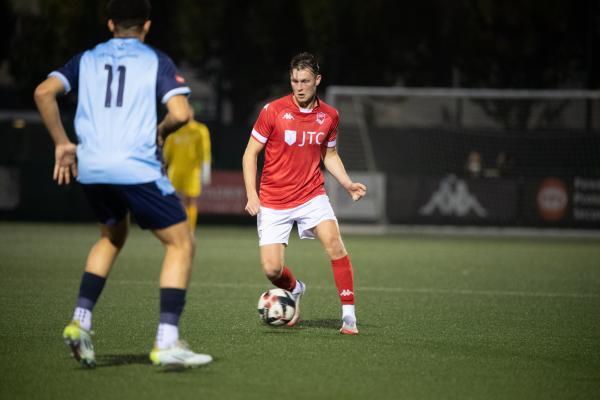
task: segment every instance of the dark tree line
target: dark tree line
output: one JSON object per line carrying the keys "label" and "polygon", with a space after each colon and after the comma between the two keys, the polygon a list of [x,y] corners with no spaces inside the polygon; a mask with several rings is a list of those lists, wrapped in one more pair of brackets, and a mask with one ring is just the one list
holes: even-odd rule
{"label": "dark tree line", "polygon": [[[287,91],[287,64],[291,56],[300,51],[309,50],[320,56],[325,84],[358,85],[452,86],[510,88],[599,88],[600,6],[597,0],[568,1],[562,0],[422,0],[418,1],[358,0],[314,0],[292,1],[260,0],[153,0],[153,27],[147,42],[170,53],[177,62],[192,65],[201,77],[212,83],[219,95],[227,98],[233,103],[234,119],[246,120],[259,102]],[[37,0],[31,8],[15,7],[16,1],[0,0],[0,28],[4,39],[0,48],[0,61],[7,61],[24,103],[29,102],[31,90],[51,69],[61,65],[73,54],[109,37],[105,24],[104,2],[73,0]]]}

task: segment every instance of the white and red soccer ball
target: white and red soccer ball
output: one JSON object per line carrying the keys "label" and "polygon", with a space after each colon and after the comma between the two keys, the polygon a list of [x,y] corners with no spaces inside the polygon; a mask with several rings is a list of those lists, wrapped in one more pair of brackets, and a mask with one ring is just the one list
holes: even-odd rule
{"label": "white and red soccer ball", "polygon": [[258,313],[262,321],[269,325],[276,326],[286,325],[293,317],[295,312],[295,301],[291,293],[283,289],[275,288],[261,294],[258,303]]}

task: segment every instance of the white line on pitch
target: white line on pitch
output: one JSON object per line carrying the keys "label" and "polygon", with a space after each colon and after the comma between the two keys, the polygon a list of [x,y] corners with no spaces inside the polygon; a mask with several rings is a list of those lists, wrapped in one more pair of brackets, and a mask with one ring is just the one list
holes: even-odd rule
{"label": "white line on pitch", "polygon": [[[584,298],[595,299],[600,298],[600,295],[591,293],[564,293],[542,292],[510,291],[479,290],[457,289],[416,288],[387,287],[356,287],[356,291],[365,292],[386,292],[409,293],[438,294],[463,295],[498,296],[517,297],[568,298]],[[258,289],[267,288],[268,284],[222,283],[205,283],[195,282],[190,285],[196,287],[223,288],[233,289],[240,288],[256,288]],[[130,284],[157,285],[158,283],[154,281],[144,281],[116,280],[111,282],[114,284]],[[309,286],[309,290],[335,290],[333,286]]]}

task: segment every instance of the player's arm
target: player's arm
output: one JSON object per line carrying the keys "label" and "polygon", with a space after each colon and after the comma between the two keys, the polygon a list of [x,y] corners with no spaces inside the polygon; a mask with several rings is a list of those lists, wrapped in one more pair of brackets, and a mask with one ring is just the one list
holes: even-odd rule
{"label": "player's arm", "polygon": [[256,186],[257,170],[257,164],[258,154],[263,150],[264,145],[251,137],[249,141],[243,156],[242,162],[244,182],[247,194],[247,203],[245,210],[252,216],[257,215],[260,209],[260,200],[258,195]]}
{"label": "player's arm", "polygon": [[61,120],[57,99],[57,96],[65,93],[65,88],[63,82],[56,77],[52,76],[41,83],[35,90],[34,95],[34,99],[43,121],[55,145],[55,163],[53,177],[60,186],[63,182],[69,185],[72,176],[77,176],[76,150],[76,145],[69,140]]}
{"label": "player's arm", "polygon": [[158,126],[158,135],[159,139],[164,141],[169,134],[175,131],[187,123],[191,117],[189,109],[187,97],[184,95],[174,95],[167,101],[166,106],[168,112]]}
{"label": "player's arm", "polygon": [[173,148],[174,148],[172,140],[174,138],[172,138],[168,140],[164,140],[164,142],[162,150],[163,154],[163,161],[166,167],[168,167],[171,163],[173,159],[173,152],[174,152]]}
{"label": "player's arm", "polygon": [[354,201],[357,201],[366,195],[367,188],[364,184],[352,181],[346,171],[342,161],[335,147],[331,147],[322,149],[322,156],[325,167],[330,174],[338,181],[341,186],[345,188]]}

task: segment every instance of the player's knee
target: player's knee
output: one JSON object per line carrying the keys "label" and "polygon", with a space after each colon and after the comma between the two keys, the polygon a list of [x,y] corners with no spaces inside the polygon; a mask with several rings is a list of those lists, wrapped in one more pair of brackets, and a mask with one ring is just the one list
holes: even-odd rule
{"label": "player's knee", "polygon": [[338,235],[333,237],[327,238],[324,242],[325,251],[331,259],[337,259],[342,257],[346,255],[346,250],[342,241]]}
{"label": "player's knee", "polygon": [[179,250],[191,256],[193,256],[195,251],[195,241],[194,237],[190,234],[188,235],[182,235],[182,237],[178,241],[176,245]]}
{"label": "player's knee", "polygon": [[108,239],[112,245],[118,249],[119,251],[124,247],[126,240],[127,236],[125,235],[119,235],[121,236],[117,236],[109,237]]}
{"label": "player's knee", "polygon": [[263,271],[266,277],[271,280],[280,277],[283,267],[279,260],[271,259],[262,259],[261,262]]}
{"label": "player's knee", "polygon": [[128,227],[126,223],[122,223],[114,226],[103,226],[101,229],[101,236],[108,241],[113,246],[119,251],[124,247],[128,234]]}

